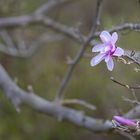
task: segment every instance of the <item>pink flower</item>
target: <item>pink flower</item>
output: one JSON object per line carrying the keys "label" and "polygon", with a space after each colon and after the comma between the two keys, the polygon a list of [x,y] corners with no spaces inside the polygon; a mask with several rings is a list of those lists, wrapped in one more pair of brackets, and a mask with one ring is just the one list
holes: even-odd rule
{"label": "pink flower", "polygon": [[115,31],[112,35],[110,33],[106,31],[102,31],[100,35],[100,39],[101,39],[103,43],[102,44],[98,44],[96,45],[92,48],[92,52],[98,52],[100,53],[96,56],[92,58],[91,63],[90,61],[91,66],[94,66],[98,64],[103,60],[105,60],[108,70],[111,71],[113,70],[114,64],[112,57],[115,56],[122,56],[124,54],[124,50],[121,48],[116,46],[115,44],[118,39],[118,35]]}
{"label": "pink flower", "polygon": [[127,119],[123,117],[119,116],[113,116],[113,120],[117,121],[120,125],[134,126],[136,126],[136,121],[135,121],[131,119]]}

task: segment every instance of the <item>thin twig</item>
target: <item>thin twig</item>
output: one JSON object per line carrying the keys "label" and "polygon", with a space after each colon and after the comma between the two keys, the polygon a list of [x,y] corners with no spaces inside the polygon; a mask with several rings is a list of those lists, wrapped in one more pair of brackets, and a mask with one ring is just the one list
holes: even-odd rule
{"label": "thin twig", "polygon": [[128,58],[138,65],[139,67],[140,65],[140,51],[129,50],[125,50],[124,56]]}
{"label": "thin twig", "polygon": [[[122,31],[128,30],[137,31],[139,30],[140,32],[140,24],[138,23],[125,23],[121,24],[114,26],[110,29],[107,30],[110,32],[110,33]],[[100,35],[101,31],[97,32],[96,31],[95,35],[98,36]]]}
{"label": "thin twig", "polygon": [[140,89],[140,86],[131,86],[120,82],[114,79],[114,77],[109,78],[114,82],[120,85],[129,89]]}
{"label": "thin twig", "polygon": [[138,99],[135,92],[135,89],[131,89],[131,90],[134,100],[138,101]]}
{"label": "thin twig", "polygon": [[65,3],[70,2],[70,0],[51,0],[47,1],[47,2],[42,4],[40,7],[35,10],[34,14],[38,15],[42,15],[50,11],[51,10],[52,10],[57,7]]}
{"label": "thin twig", "polygon": [[140,105],[140,101],[139,103],[138,100],[134,100],[127,98],[123,96],[123,100],[127,102],[129,102],[133,104],[137,104]]}
{"label": "thin twig", "polygon": [[78,99],[65,99],[61,101],[61,104],[64,105],[74,104],[78,104],[83,106],[91,110],[96,110],[96,107],[94,105],[90,104],[85,101]]}
{"label": "thin twig", "polygon": [[[19,26],[36,25],[43,25],[49,27],[54,30],[58,31],[58,32],[63,34],[76,41],[77,42],[81,43],[83,42],[82,39],[85,42],[87,39],[87,37],[81,34],[77,33],[73,27],[70,27],[66,25],[60,23],[46,16],[42,15],[40,15],[32,13],[33,14],[27,15],[19,16],[7,18],[0,18],[0,28],[14,27],[17,28]],[[123,24],[114,26],[112,29],[108,29],[109,32],[129,30],[136,31],[140,30],[140,24],[132,23],[125,23]],[[137,51],[125,50],[125,52],[124,56],[130,59],[140,66],[140,52]],[[95,33],[93,39],[96,37],[98,37],[101,32],[101,31]],[[96,44],[96,41],[94,40],[92,40],[92,43],[90,42],[92,46]],[[133,56],[131,55],[134,54]]]}
{"label": "thin twig", "polygon": [[79,51],[76,55],[74,59],[72,64],[69,66],[68,70],[65,75],[63,80],[62,81],[57,93],[56,92],[56,96],[55,100],[60,100],[62,98],[64,89],[65,89],[69,81],[75,67],[77,65],[79,61],[82,57],[85,51],[88,44],[89,44],[93,37],[97,27],[98,22],[101,8],[102,0],[98,0],[97,2],[96,9],[96,14],[94,19],[93,20],[93,24],[90,32],[86,40],[81,47]]}
{"label": "thin twig", "polygon": [[0,31],[0,36],[3,40],[3,41],[7,46],[8,47],[13,47],[14,49],[15,45],[11,37],[8,33],[7,30],[3,29],[1,30]]}

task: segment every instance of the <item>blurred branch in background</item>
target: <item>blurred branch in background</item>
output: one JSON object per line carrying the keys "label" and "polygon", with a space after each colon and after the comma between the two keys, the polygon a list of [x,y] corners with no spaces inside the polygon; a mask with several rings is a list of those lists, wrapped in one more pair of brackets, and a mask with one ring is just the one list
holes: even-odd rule
{"label": "blurred branch in background", "polygon": [[[17,39],[16,37],[16,42],[17,40],[16,44],[13,44],[13,42],[11,42],[13,45],[14,46],[10,46],[5,44],[0,44],[0,51],[6,54],[16,57],[24,57],[22,58],[30,57],[39,49],[39,45],[40,46],[44,43],[49,43],[57,41],[63,40],[64,36],[60,34],[55,34],[57,35],[52,34],[44,33],[40,35],[37,39],[37,40],[32,41],[31,43],[27,45],[27,42],[20,36],[19,35]],[[10,43],[10,42],[7,42],[7,44]],[[0,32],[0,36],[2,36],[1,34]],[[29,47],[26,46],[30,45],[29,46]]]}
{"label": "blurred branch in background", "polygon": [[[65,119],[69,121],[78,126],[86,128],[94,132],[101,132],[110,131],[111,128],[112,130],[112,125],[110,121],[104,121],[99,119],[95,119],[84,115],[84,112],[79,111],[66,107],[64,107],[56,102],[50,102],[37,96],[32,92],[28,93],[19,88],[10,78],[2,66],[0,66],[0,75],[2,75],[0,78],[0,85],[3,89],[7,96],[11,101],[13,103],[15,107],[18,112],[20,111],[20,107],[19,106],[23,103],[27,104],[29,106],[35,110],[55,117],[59,120],[61,120]],[[39,23],[44,24],[50,27],[52,27],[65,35],[67,35],[73,37],[73,38],[78,40],[82,36],[77,36],[74,31],[73,28],[68,28],[67,26],[63,25],[43,16],[44,15],[39,15],[46,11],[47,5],[45,5],[40,8],[34,12],[37,15],[28,15],[16,17],[6,18],[0,19],[0,24],[1,28],[13,27],[21,26],[25,26],[29,24]],[[87,38],[84,42],[76,56],[72,65],[70,65],[70,73],[68,70],[68,78],[66,75],[66,82],[64,79],[65,85],[61,88],[64,88],[66,85],[71,75],[73,70],[78,62],[82,56],[87,46],[92,39],[93,35],[94,35],[99,18],[99,14],[100,6],[102,0],[98,0],[97,5],[96,15],[93,24],[92,28]],[[9,37],[7,32],[6,29],[3,31],[1,31],[1,36],[7,45],[11,44],[13,45],[9,47],[15,48],[11,38]],[[91,109],[95,108],[94,106],[80,100],[71,100],[72,102],[71,103],[77,103],[85,106]],[[62,91],[61,90],[57,97],[61,98]],[[66,100],[61,104],[70,103],[70,101]],[[7,37],[9,41],[5,40]]]}
{"label": "blurred branch in background", "polygon": [[[78,126],[83,127],[91,131],[96,132],[108,132],[112,130],[112,123],[109,121],[108,120],[106,121],[99,119],[92,118],[85,115],[84,112],[79,111],[66,107],[64,107],[58,104],[55,103],[57,102],[51,102],[40,97],[36,95],[32,92],[27,92],[18,87],[14,81],[12,81],[6,72],[4,68],[0,65],[0,76],[1,74],[0,81],[0,85],[1,87],[4,91],[6,95],[11,101],[15,107],[18,112],[20,111],[20,106],[21,104],[25,104],[27,105],[38,112],[44,113],[45,114],[50,115],[58,119],[59,121],[66,120]],[[126,114],[124,115],[128,118],[138,118],[140,115],[140,106],[137,106]]]}
{"label": "blurred branch in background", "polygon": [[[62,32],[63,34],[77,39],[79,37],[74,33],[74,29],[72,28],[68,28],[68,27],[53,20],[43,15],[60,5],[72,2],[73,1],[65,0],[49,0],[48,2],[42,5],[33,12],[32,14],[28,15],[19,16],[15,17],[5,18],[0,18],[0,28],[2,28],[1,35],[3,41],[5,42],[6,46],[4,44],[0,44],[0,51],[13,56],[24,57],[28,57],[32,55],[40,45],[40,40],[42,40],[40,36],[39,40],[37,37],[37,42],[35,39],[35,42],[29,46],[25,46],[26,42],[24,44],[24,50],[22,49],[23,50],[19,49],[22,47],[15,47],[15,45],[13,42],[11,37],[4,34],[7,34],[6,28],[13,27],[15,28],[25,26],[23,27],[30,25],[30,24],[34,25],[39,24],[50,27],[57,31]],[[34,46],[33,46],[34,44],[39,44]],[[21,44],[16,44],[17,46]],[[56,41],[55,38],[54,41]],[[60,37],[61,39],[61,34]],[[46,41],[48,41],[47,39]],[[23,38],[22,39],[23,41]]]}
{"label": "blurred branch in background", "polygon": [[48,12],[49,12],[58,7],[63,5],[64,4],[70,3],[74,1],[72,0],[49,0],[49,1],[45,3],[35,10],[34,14],[37,15],[43,15]]}
{"label": "blurred branch in background", "polygon": [[[125,23],[118,25],[114,26],[110,29],[107,30],[110,32],[110,33],[122,31],[126,30],[137,31],[139,32],[140,30],[140,24],[138,23]],[[99,36],[101,32],[99,31],[98,33],[97,31],[95,35]]]}
{"label": "blurred branch in background", "polygon": [[[0,28],[5,29],[6,32],[6,28],[10,27],[25,26],[29,25],[30,24],[34,24],[32,25],[38,24],[42,24],[51,28],[56,31],[73,39],[77,42],[79,42],[81,43],[86,41],[87,39],[87,37],[83,35],[76,32],[75,28],[67,26],[53,20],[48,17],[41,15],[43,16],[29,16],[25,15],[27,16],[22,16],[6,18],[0,18]],[[139,31],[140,29],[140,24],[130,23],[125,23],[122,25],[123,24],[115,26],[111,29],[108,29],[109,32],[118,31],[130,30]],[[12,46],[6,47],[5,48],[3,44],[0,44],[0,51],[7,53],[7,54],[22,57],[28,57],[31,55],[26,54],[29,50],[26,50],[26,53],[24,51],[22,56],[22,51],[18,51],[15,47]],[[139,65],[140,65],[140,53],[139,51],[129,50],[125,50],[125,52],[124,56],[128,57],[128,58],[133,60],[133,61]],[[93,37],[92,35],[93,39],[99,36],[100,32],[101,31],[98,32],[97,31]],[[96,44],[96,41],[90,40],[92,41],[91,44],[92,46]],[[40,47],[38,46],[34,47],[36,48]],[[28,48],[30,49],[30,45]],[[20,54],[17,53],[21,52],[20,53]],[[33,53],[34,52],[30,53],[33,54]],[[132,54],[133,52],[133,56]]]}
{"label": "blurred branch in background", "polygon": [[114,80],[114,77],[109,78],[114,82],[122,86],[132,90],[133,89],[139,89],[140,91],[140,85],[138,86],[131,86],[127,84],[125,84],[116,80],[115,78]]}
{"label": "blurred branch in background", "polygon": [[88,35],[86,40],[85,40],[81,46],[80,50],[78,52],[70,65],[64,77],[64,78],[61,83],[60,88],[59,88],[57,93],[56,96],[56,100],[61,100],[62,97],[63,99],[64,90],[66,87],[69,81],[74,69],[82,57],[85,51],[87,46],[91,41],[93,37],[96,30],[97,26],[99,22],[100,16],[100,14],[102,3],[103,0],[98,0],[97,2],[95,14],[95,18],[93,18],[93,21],[91,29],[89,35]]}
{"label": "blurred branch in background", "polygon": [[2,66],[0,64],[0,76],[1,74],[0,81],[0,85],[1,87],[4,91],[7,96],[11,101],[15,107],[18,112],[20,111],[20,106],[21,104],[25,104],[27,105],[38,112],[46,114],[54,117],[58,119],[59,121],[66,120],[78,126],[83,127],[90,130],[90,131],[97,132],[106,132],[111,130],[112,129],[112,125],[110,121],[106,121],[99,119],[92,118],[85,115],[84,112],[79,111],[66,107],[61,106],[55,102],[51,102],[40,97],[36,95],[32,92],[27,92],[19,88],[14,81],[12,81]]}
{"label": "blurred branch in background", "polygon": [[78,99],[65,99],[60,102],[62,103],[60,104],[65,105],[78,104],[87,108],[93,111],[94,110],[96,110],[96,107],[94,105],[90,104],[85,101]]}

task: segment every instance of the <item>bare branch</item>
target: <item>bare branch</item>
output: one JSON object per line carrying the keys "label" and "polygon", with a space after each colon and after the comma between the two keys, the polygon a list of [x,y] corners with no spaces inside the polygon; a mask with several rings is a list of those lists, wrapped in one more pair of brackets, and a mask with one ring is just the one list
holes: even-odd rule
{"label": "bare branch", "polygon": [[34,14],[38,15],[42,15],[57,7],[65,3],[67,3],[71,1],[69,0],[50,0],[48,1],[46,2],[48,3],[45,3],[35,10]]}
{"label": "bare branch", "polygon": [[[19,16],[7,18],[0,18],[0,28],[15,27],[22,26],[26,26],[32,24],[37,25],[35,24],[42,25],[52,28],[52,29],[61,33],[79,42],[81,42],[81,36],[74,31],[76,30],[72,27],[69,27],[53,20],[50,18],[46,16],[40,15],[42,16],[34,15],[26,15],[22,16]],[[82,35],[83,39],[85,39],[84,35],[83,37]]]}
{"label": "bare branch", "polygon": [[10,17],[4,18],[0,18],[0,28],[15,27],[21,26],[25,26],[31,24],[39,22],[39,18],[38,20],[36,19],[34,19],[36,18],[30,15],[24,15],[22,16]]}
{"label": "bare branch", "polygon": [[[118,25],[117,25],[113,27],[110,29],[107,30],[111,33],[114,32],[116,32],[128,30],[136,31],[140,31],[140,24],[138,23],[126,23]],[[100,35],[101,31],[97,32],[96,31],[95,35],[98,36]]]}
{"label": "bare branch", "polygon": [[132,104],[135,104],[140,105],[140,101],[139,103],[138,100],[134,100],[127,98],[123,96],[123,100]]}
{"label": "bare branch", "polygon": [[[52,35],[47,33],[44,33],[41,35],[35,40],[31,42],[28,49],[26,49],[26,56],[25,54],[21,56],[27,57],[31,57],[36,51],[37,53],[38,48],[44,44],[45,43],[51,43],[56,41],[60,41],[64,39],[64,36],[60,34],[53,35],[52,33]],[[44,45],[48,47],[50,46],[46,45]]]}
{"label": "bare branch", "polygon": [[[42,15],[41,14],[39,19],[39,16],[32,14],[33,15],[28,16],[30,15],[17,16],[17,17],[4,18],[0,18],[0,28],[15,27],[19,26],[23,26],[31,24],[37,24],[41,22],[40,20],[42,20],[42,18],[41,16],[43,16],[44,17],[43,15]],[[109,32],[113,32],[115,31],[117,32],[127,30],[132,30],[136,31],[140,30],[140,24],[138,23],[139,24],[135,23],[126,23],[118,25],[117,25],[110,29],[108,29]],[[79,36],[77,35],[79,34],[75,35],[77,34],[75,33],[72,35],[71,31],[70,29],[73,27],[69,27],[65,25],[60,24],[58,25],[62,25],[62,27],[66,27],[64,28],[69,30],[67,30],[63,30],[62,34],[63,32],[65,35],[65,31],[66,31],[66,34],[71,34],[73,37],[74,39],[75,37],[73,36]],[[94,37],[98,37],[101,32],[102,31],[99,31],[95,33]],[[57,22],[53,20],[52,19],[51,23],[53,23]],[[51,19],[45,16],[46,19],[47,19],[51,20]],[[53,26],[54,25],[50,26],[50,24],[49,25],[50,27],[54,28],[53,27]],[[46,21],[46,26],[47,24],[48,23],[49,23],[48,21],[47,23]],[[79,41],[80,37],[79,39],[76,41]],[[61,28],[61,26],[59,27]],[[84,36],[83,37],[84,39]]]}
{"label": "bare branch", "polygon": [[129,89],[140,89],[140,86],[131,86],[120,82],[114,79],[114,77],[109,78],[114,82],[120,85]]}
{"label": "bare branch", "polygon": [[125,50],[124,56],[128,58],[133,61],[134,61],[134,63],[138,64],[140,67],[140,52],[138,51],[136,51],[132,50],[134,51],[129,50]]}
{"label": "bare branch", "polygon": [[11,37],[6,30],[2,29],[4,30],[0,30],[0,35],[4,42],[6,43],[7,47],[13,47],[14,49],[14,45],[15,46],[13,41]]}
{"label": "bare branch", "polygon": [[128,118],[132,118],[136,119],[140,118],[140,105],[135,106],[137,107],[132,108],[129,112],[124,115],[124,117]]}
{"label": "bare branch", "polygon": [[[137,119],[140,117],[140,105],[138,105],[137,106],[133,108],[129,111],[127,111],[129,112],[125,114],[124,117],[128,118],[132,118]],[[131,90],[136,89],[140,89],[138,85],[138,87],[135,87],[123,84],[123,83],[117,81],[113,78],[111,78],[112,81],[116,83],[129,89],[133,89]],[[137,99],[133,100],[125,99],[127,101],[131,101],[133,103],[138,103],[139,104],[139,103]]]}
{"label": "bare branch", "polygon": [[[19,105],[24,104],[28,105],[30,107],[36,111],[44,114],[49,115],[58,119],[59,120],[66,120],[78,126],[83,127],[93,132],[107,132],[111,130],[112,130],[112,123],[109,121],[105,121],[98,119],[92,118],[88,116],[84,115],[85,114],[81,112],[67,107],[64,107],[60,105],[55,103],[56,102],[51,102],[40,97],[36,95],[32,92],[27,92],[18,87],[14,81],[12,81],[6,72],[4,68],[0,65],[0,86],[4,91],[6,95],[12,102],[19,111]],[[140,114],[140,106],[138,106],[126,113],[124,116],[128,118],[139,118]]]}
{"label": "bare branch", "polygon": [[82,127],[94,132],[106,132],[111,130],[112,128],[112,123],[109,121],[104,121],[100,119],[91,118],[91,117],[84,115],[84,113],[80,111],[75,110],[67,107],[64,107],[60,105],[53,102],[48,101],[36,95],[34,94],[36,93],[27,92],[18,87],[15,82],[12,81],[2,66],[0,64],[0,86],[4,91],[6,94],[6,95],[12,102],[18,111],[19,111],[19,105],[24,104],[28,105],[30,107],[38,112],[55,117],[56,118],[60,121],[62,120],[66,120],[80,127]]}
{"label": "bare branch", "polygon": [[[56,31],[65,35],[73,39],[77,42],[80,42],[80,43],[84,42],[87,40],[87,37],[82,35],[82,34],[79,35],[75,30],[73,27],[69,27],[60,23],[57,22],[53,20],[48,17],[40,16],[36,16],[30,15],[32,16],[26,15],[22,16],[20,16],[8,18],[0,18],[0,27],[4,27],[3,28],[7,27],[11,27],[24,26],[32,24],[39,24],[39,25],[43,24],[43,25],[51,28]],[[140,29],[140,24],[136,24],[130,23],[132,24],[127,23],[125,24],[116,26],[112,29],[108,30],[111,32],[116,31],[120,31],[128,29]],[[125,50],[125,52],[124,56],[132,60],[139,65],[140,65],[140,52],[138,51]],[[96,32],[94,37],[92,36],[93,38],[98,36],[100,33],[101,32]],[[97,41],[93,41],[93,39],[91,44],[92,46],[97,43],[95,42]],[[81,37],[83,41],[81,42],[81,41]]]}
{"label": "bare branch", "polygon": [[8,47],[2,44],[0,44],[0,51],[6,54],[17,57],[18,56],[22,57],[23,51],[21,55],[15,47]]}
{"label": "bare branch", "polygon": [[[74,28],[72,27],[67,26],[55,21],[48,17],[41,15],[40,16],[32,14],[33,15],[26,15],[14,17],[6,18],[0,18],[0,28],[15,27],[22,26],[26,26],[31,24],[35,25],[37,24],[46,26],[52,28],[52,29],[57,31],[73,39],[77,42],[79,42],[81,43],[81,37],[83,41],[82,42],[85,42],[87,39],[87,37],[81,34],[80,35],[76,32]],[[115,26],[111,29],[107,30],[110,32],[118,31],[129,30],[140,30],[140,24],[130,23],[123,23],[125,24]],[[132,60],[139,65],[140,65],[140,52],[137,51],[125,50],[125,54],[123,55]],[[99,31],[100,32],[96,32],[93,38],[98,37],[101,32]],[[93,44],[92,42],[91,45],[94,45],[96,42],[92,40]],[[132,55],[133,54],[135,55]]]}
{"label": "bare branch", "polygon": [[49,43],[62,40],[65,37],[59,34],[57,35],[46,34],[48,33],[44,33],[38,37],[35,41],[33,41],[29,44],[25,44],[24,40],[22,39],[24,38],[19,38],[17,39],[17,43],[18,47],[14,46],[10,47],[11,46],[5,46],[5,45],[1,43],[0,46],[0,51],[8,55],[14,56],[17,57],[31,57],[37,50],[41,44],[45,43]]}
{"label": "bare branch", "polygon": [[90,104],[85,101],[78,99],[65,99],[61,101],[62,106],[63,105],[65,105],[69,104],[67,105],[72,104],[78,104],[83,106],[93,111],[94,110],[96,110],[96,107],[94,105]]}
{"label": "bare branch", "polygon": [[94,13],[96,13],[92,27],[90,32],[87,38],[84,42],[79,51],[76,55],[73,61],[73,62],[69,67],[67,71],[65,77],[64,75],[64,79],[63,79],[56,95],[56,100],[60,100],[62,98],[64,89],[65,89],[69,81],[74,69],[78,63],[79,61],[82,57],[85,51],[88,44],[89,44],[93,37],[97,27],[98,22],[101,8],[102,0],[98,0],[97,3],[96,8],[96,12]]}

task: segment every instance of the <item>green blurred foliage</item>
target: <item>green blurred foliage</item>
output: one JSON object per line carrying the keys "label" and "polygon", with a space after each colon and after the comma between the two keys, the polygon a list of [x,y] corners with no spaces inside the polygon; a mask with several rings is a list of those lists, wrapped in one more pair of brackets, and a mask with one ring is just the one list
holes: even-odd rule
{"label": "green blurred foliage", "polygon": [[[86,114],[96,117],[106,119],[111,119],[114,114],[127,112],[132,106],[130,103],[123,101],[122,96],[133,98],[133,97],[130,91],[110,81],[111,75],[120,81],[133,85],[138,85],[140,81],[138,73],[134,72],[134,67],[138,67],[135,65],[125,65],[120,62],[115,61],[115,69],[110,73],[103,62],[94,68],[90,67],[89,63],[91,58],[84,57],[77,66],[72,76],[65,94],[65,98],[78,98],[91,103],[97,106],[97,110],[93,112],[77,105],[71,107],[81,110],[84,110]],[[18,79],[18,83],[23,89],[27,90],[27,85],[32,85],[36,94],[50,100],[54,98],[61,81],[64,76],[68,66],[66,63],[68,57],[73,58],[79,49],[80,45],[68,38],[65,38],[61,41],[43,44],[33,56],[29,58],[17,58],[0,53],[0,61],[9,73],[13,79]],[[53,118],[38,113],[26,107],[22,107],[20,115],[17,113],[4,95],[1,90],[0,99],[0,138],[3,140],[23,140],[27,139],[36,140],[86,140],[84,139],[92,140],[94,139],[98,140],[102,139],[107,140],[124,139],[124,138],[110,134],[94,134],[84,129],[78,128],[67,122],[59,122]],[[101,18],[101,25],[99,30],[108,29],[118,24],[126,22],[139,22],[140,12],[140,5],[137,0],[104,0]],[[65,24],[76,27],[81,22],[82,24],[79,28],[82,33],[87,34],[91,26],[91,22],[94,14],[96,1],[88,0],[79,0],[56,9],[49,13],[50,16],[59,21]],[[45,0],[0,0],[0,16],[3,17],[16,16],[33,12],[37,7],[45,2]],[[138,50],[140,37],[139,32],[129,32],[127,31],[119,33],[118,47],[119,46],[123,48]],[[23,32],[27,41],[32,41],[44,31],[54,33],[51,29],[45,27],[35,26],[31,26],[27,27],[15,29]],[[92,54],[89,46],[86,52]],[[14,32],[13,29],[9,29],[9,33]],[[140,98],[137,90],[137,98]]]}

